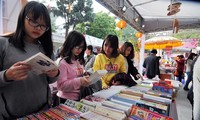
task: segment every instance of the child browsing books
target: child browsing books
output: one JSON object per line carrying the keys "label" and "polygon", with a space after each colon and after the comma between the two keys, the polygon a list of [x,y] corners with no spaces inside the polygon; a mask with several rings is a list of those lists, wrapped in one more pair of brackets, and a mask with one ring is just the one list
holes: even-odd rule
{"label": "child browsing books", "polygon": [[[120,53],[119,55],[118,49],[118,45],[119,45],[118,41],[118,37],[115,35],[108,35],[104,40],[102,46],[102,52],[97,55],[95,59],[94,65],[93,67],[94,71],[106,69],[108,72],[107,74],[103,75],[101,79],[102,81],[102,88],[105,89],[109,88],[110,87],[109,84],[113,76],[114,76],[118,73],[125,73],[126,71],[124,60],[124,58]],[[115,82],[117,83],[112,83],[116,85],[119,83]]]}
{"label": "child browsing books", "polygon": [[49,108],[51,99],[49,85],[51,83],[55,82],[59,73],[58,69],[54,69],[43,73],[39,75],[33,73],[31,66],[23,61],[39,52],[41,52],[50,58],[53,57],[53,44],[51,36],[52,34],[51,28],[50,17],[47,8],[41,3],[36,2],[32,1],[26,4],[21,11],[19,15],[16,30],[14,33],[8,36],[0,37],[0,94],[1,92],[0,101],[0,119],[14,119],[45,109]]}
{"label": "child browsing books", "polygon": [[60,69],[60,75],[57,82],[58,92],[57,94],[60,98],[60,102],[63,103],[67,100],[65,99],[75,100],[79,100],[80,94],[80,90],[83,85],[85,87],[90,85],[90,82],[87,77],[84,76],[84,68],[83,66],[85,61],[84,58],[84,53],[86,49],[86,44],[85,37],[80,33],[76,31],[73,31],[69,33],[62,47],[60,53],[60,57],[61,55],[62,59],[60,62],[59,71]]}

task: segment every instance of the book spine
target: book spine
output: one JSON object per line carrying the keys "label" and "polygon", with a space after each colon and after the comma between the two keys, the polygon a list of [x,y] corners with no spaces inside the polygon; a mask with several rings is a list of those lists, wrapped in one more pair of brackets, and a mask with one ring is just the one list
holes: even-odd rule
{"label": "book spine", "polygon": [[119,104],[124,106],[131,107],[132,105],[132,104],[121,101],[111,98],[110,101],[115,102],[113,103]]}
{"label": "book spine", "polygon": [[[137,116],[145,120],[154,120],[154,119],[158,120],[156,119],[161,120],[167,120],[168,119],[172,120],[174,119],[170,118],[167,116],[162,115],[151,111],[143,108],[141,108],[137,106],[132,105],[131,110],[130,116]],[[141,115],[142,113],[142,117]]]}
{"label": "book spine", "polygon": [[153,112],[157,113],[168,116],[168,112],[164,110],[151,106],[141,103],[136,103],[136,106],[143,108],[144,108]]}
{"label": "book spine", "polygon": [[129,115],[130,109],[130,107],[125,106],[118,104],[115,103],[111,101],[105,101],[101,104],[104,106],[108,107],[122,111],[126,112],[127,115]]}
{"label": "book spine", "polygon": [[102,106],[97,106],[94,112],[105,116],[113,119],[124,120],[126,118],[126,114],[124,112],[114,109]]}
{"label": "book spine", "polygon": [[145,94],[144,93],[143,97],[149,99],[150,99],[161,102],[170,104],[171,102],[171,100],[166,98],[159,97],[151,95]]}

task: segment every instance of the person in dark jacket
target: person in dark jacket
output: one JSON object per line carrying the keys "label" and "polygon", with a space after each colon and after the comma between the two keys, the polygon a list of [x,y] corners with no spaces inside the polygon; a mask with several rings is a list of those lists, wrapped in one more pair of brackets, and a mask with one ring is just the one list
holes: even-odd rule
{"label": "person in dark jacket", "polygon": [[157,52],[156,48],[155,50],[154,48],[151,52],[151,53],[144,61],[143,66],[146,70],[145,73],[147,77],[147,78],[151,79],[155,77],[156,75],[160,76],[159,64],[158,59],[156,56]]}
{"label": "person in dark jacket", "polygon": [[183,75],[184,77],[185,65],[185,59],[183,55],[178,55],[176,60],[175,60],[177,64],[176,69],[178,73],[178,77],[177,75],[179,81],[182,82],[183,77],[184,79]]}
{"label": "person in dark jacket", "polygon": [[127,62],[126,66],[127,70],[127,74],[130,75],[132,75],[136,81],[137,80],[139,79],[139,78],[143,80],[143,77],[141,76],[136,68],[133,63],[132,59],[133,59],[135,54],[134,53],[134,49],[132,43],[128,42],[126,42],[121,46],[120,51],[120,53],[124,56]]}

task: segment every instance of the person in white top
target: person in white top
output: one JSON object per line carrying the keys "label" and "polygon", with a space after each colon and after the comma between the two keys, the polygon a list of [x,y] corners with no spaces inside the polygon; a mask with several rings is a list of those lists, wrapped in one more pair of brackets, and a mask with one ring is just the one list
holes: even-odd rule
{"label": "person in white top", "polygon": [[195,57],[196,56],[198,56],[194,53],[191,53],[188,57],[186,61],[186,69],[187,79],[186,83],[184,87],[184,90],[189,90],[188,86],[189,84],[192,80],[191,72],[191,68],[193,60]]}

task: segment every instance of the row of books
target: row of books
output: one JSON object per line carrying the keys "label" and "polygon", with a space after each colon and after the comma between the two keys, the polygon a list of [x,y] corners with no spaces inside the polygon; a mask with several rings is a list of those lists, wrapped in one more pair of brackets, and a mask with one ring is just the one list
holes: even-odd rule
{"label": "row of books", "polygon": [[[157,119],[159,118],[163,120],[170,120],[172,119],[168,117],[169,113],[170,103],[173,101],[169,98],[162,97],[148,94],[147,95],[148,91],[152,90],[151,88],[138,85],[137,86],[126,88],[128,87],[122,86],[112,86],[111,88],[107,90],[103,90],[86,97],[79,101],[67,100],[66,101],[64,105],[62,104],[46,111],[44,111],[21,118],[18,120],[34,119],[32,118],[39,119],[55,119],[59,120],[69,118],[73,120],[82,118],[85,119],[91,119],[101,120],[103,119],[108,120],[112,119],[121,120],[127,119],[141,120],[139,119],[146,120],[152,120],[149,118],[153,118]],[[144,114],[141,116],[139,115]]]}
{"label": "row of books", "polygon": [[[123,120],[127,118],[127,116],[124,112],[127,108],[124,106],[119,106],[123,108],[117,109],[110,107],[115,104],[113,104],[103,98],[96,97],[91,95],[92,96],[88,96],[80,101],[66,100],[66,102],[64,104],[71,108],[79,111],[80,113],[81,111],[80,117],[81,119],[98,120],[106,119],[111,120]],[[93,104],[93,102],[95,103],[99,103],[97,104]]]}
{"label": "row of books", "polygon": [[[122,117],[121,119],[129,118],[130,119],[134,119],[136,118],[146,120],[152,120],[149,118],[154,118],[158,119],[159,118],[165,120],[169,120],[173,119],[167,116],[169,116],[169,112],[171,100],[167,98],[156,97],[156,96],[145,94],[140,91],[140,92],[132,90],[131,92],[131,88],[125,88],[121,90],[120,91],[120,92],[113,95],[102,101],[100,101],[100,104],[95,104],[99,107],[101,106],[102,111],[95,112],[95,110],[91,112],[91,111],[84,113],[84,115],[86,115],[91,114],[95,116],[94,114],[98,114],[114,119],[114,117],[110,117],[112,116],[112,112],[108,112],[109,111],[117,110],[120,111],[126,115],[126,117]],[[145,117],[141,117],[133,114],[135,112],[130,112],[134,110],[133,109],[133,106],[137,106],[134,109],[138,108],[141,108],[140,112],[144,109],[143,114],[145,111],[146,116]],[[133,86],[136,88],[141,88],[141,86],[137,87]],[[106,113],[107,113],[111,116],[106,116]],[[146,89],[144,88],[140,89],[142,90]],[[115,116],[118,114],[116,113],[114,114],[117,114],[113,116]],[[108,110],[104,110],[104,109],[108,109]],[[95,97],[95,93],[94,96],[92,97]],[[105,113],[106,112],[103,111],[108,111]]]}
{"label": "row of books", "polygon": [[39,112],[34,114],[28,115],[22,118],[18,118],[17,120],[66,120],[64,119],[69,120],[76,120],[80,119],[80,114],[82,113],[76,110],[63,104],[60,105],[53,108],[51,108],[48,110]]}
{"label": "row of books", "polygon": [[131,111],[130,115],[129,120],[173,120],[173,119],[167,116],[161,115],[146,109],[133,105],[132,104]]}

